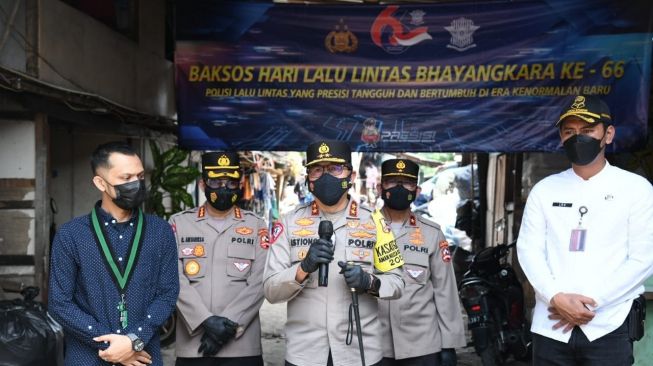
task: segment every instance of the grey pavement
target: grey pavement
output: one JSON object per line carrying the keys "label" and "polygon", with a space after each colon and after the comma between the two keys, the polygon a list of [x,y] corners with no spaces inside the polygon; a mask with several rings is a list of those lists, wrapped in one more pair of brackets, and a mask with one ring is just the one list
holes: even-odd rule
{"label": "grey pavement", "polygon": [[[286,319],[286,304],[271,304],[265,301],[260,311],[260,317],[262,329],[262,337],[263,357],[266,366],[284,366],[284,361],[285,343],[284,326]],[[459,366],[482,366],[480,359],[476,356],[472,347],[466,347],[457,350]],[[173,345],[163,349],[164,363],[165,366],[173,366],[175,358],[174,353],[174,343]],[[527,366],[531,363],[526,363],[509,360],[504,366]]]}

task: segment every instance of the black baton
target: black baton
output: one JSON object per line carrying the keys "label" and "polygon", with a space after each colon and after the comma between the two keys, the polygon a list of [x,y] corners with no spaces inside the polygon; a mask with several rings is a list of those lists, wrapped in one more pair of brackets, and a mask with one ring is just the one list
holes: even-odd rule
{"label": "black baton", "polygon": [[[359,347],[362,365],[365,366],[365,360],[363,342],[362,336],[361,321],[360,315],[359,308],[358,294],[355,288],[350,288],[352,296],[352,304],[356,326],[356,330]],[[355,264],[352,262],[348,262],[348,264],[353,266]]]}

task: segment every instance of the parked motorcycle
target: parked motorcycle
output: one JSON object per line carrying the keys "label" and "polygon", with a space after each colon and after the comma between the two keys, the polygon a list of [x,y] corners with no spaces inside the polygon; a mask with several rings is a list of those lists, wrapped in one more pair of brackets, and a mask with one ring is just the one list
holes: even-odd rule
{"label": "parked motorcycle", "polygon": [[483,366],[489,366],[502,365],[512,354],[516,360],[525,361],[530,360],[532,351],[530,325],[525,317],[523,289],[512,267],[507,263],[506,258],[511,248],[515,247],[516,241],[508,245],[500,245],[483,249],[476,255],[472,259],[468,270],[464,275],[459,285],[459,296],[468,315],[468,327],[471,331],[476,353],[481,357]]}

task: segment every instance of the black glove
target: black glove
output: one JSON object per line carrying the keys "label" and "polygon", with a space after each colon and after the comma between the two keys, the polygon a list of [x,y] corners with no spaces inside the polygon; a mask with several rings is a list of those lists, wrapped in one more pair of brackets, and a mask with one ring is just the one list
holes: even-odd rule
{"label": "black glove", "polygon": [[448,349],[442,349],[438,354],[439,356],[440,366],[456,366],[457,364],[457,357],[455,349],[451,348],[446,348]]}
{"label": "black glove", "polygon": [[197,351],[205,357],[210,357],[215,355],[219,352],[222,347],[223,343],[219,342],[211,337],[206,331],[202,336],[200,345]]}
{"label": "black glove", "polygon": [[348,287],[366,291],[371,289],[372,282],[372,278],[370,274],[364,271],[360,265],[356,265],[348,264],[342,261],[339,261],[338,264],[342,269],[339,274],[343,274]]}
{"label": "black glove", "polygon": [[334,250],[333,246],[330,241],[323,239],[319,239],[310,245],[308,252],[306,256],[303,260],[300,265],[302,270],[307,273],[311,273],[317,271],[320,263],[329,264],[333,259]]}
{"label": "black glove", "polygon": [[224,317],[214,315],[206,319],[202,324],[205,331],[205,335],[207,335],[217,342],[222,343],[226,343],[235,336],[238,324]]}

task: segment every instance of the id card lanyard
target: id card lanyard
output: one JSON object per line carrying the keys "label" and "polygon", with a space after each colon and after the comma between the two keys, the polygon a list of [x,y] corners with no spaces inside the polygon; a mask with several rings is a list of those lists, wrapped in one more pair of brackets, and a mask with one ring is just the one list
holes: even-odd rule
{"label": "id card lanyard", "polygon": [[122,329],[126,329],[128,325],[128,315],[126,297],[127,286],[136,263],[141,242],[143,227],[143,216],[142,211],[138,209],[136,229],[131,245],[129,253],[129,257],[123,274],[117,265],[112,252],[108,244],[108,237],[105,236],[97,216],[96,207],[94,207],[91,213],[91,221],[94,231],[96,240],[104,256],[105,263],[110,270],[114,284],[115,284],[120,294],[120,299],[117,306],[119,317],[120,325]]}
{"label": "id card lanyard", "polygon": [[587,207],[583,206],[579,206],[579,211],[580,219],[579,217],[578,228],[572,229],[571,234],[569,246],[569,251],[574,252],[583,252],[585,249],[585,244],[587,232],[587,229],[583,227],[583,222],[582,224],[583,217],[588,211]]}

